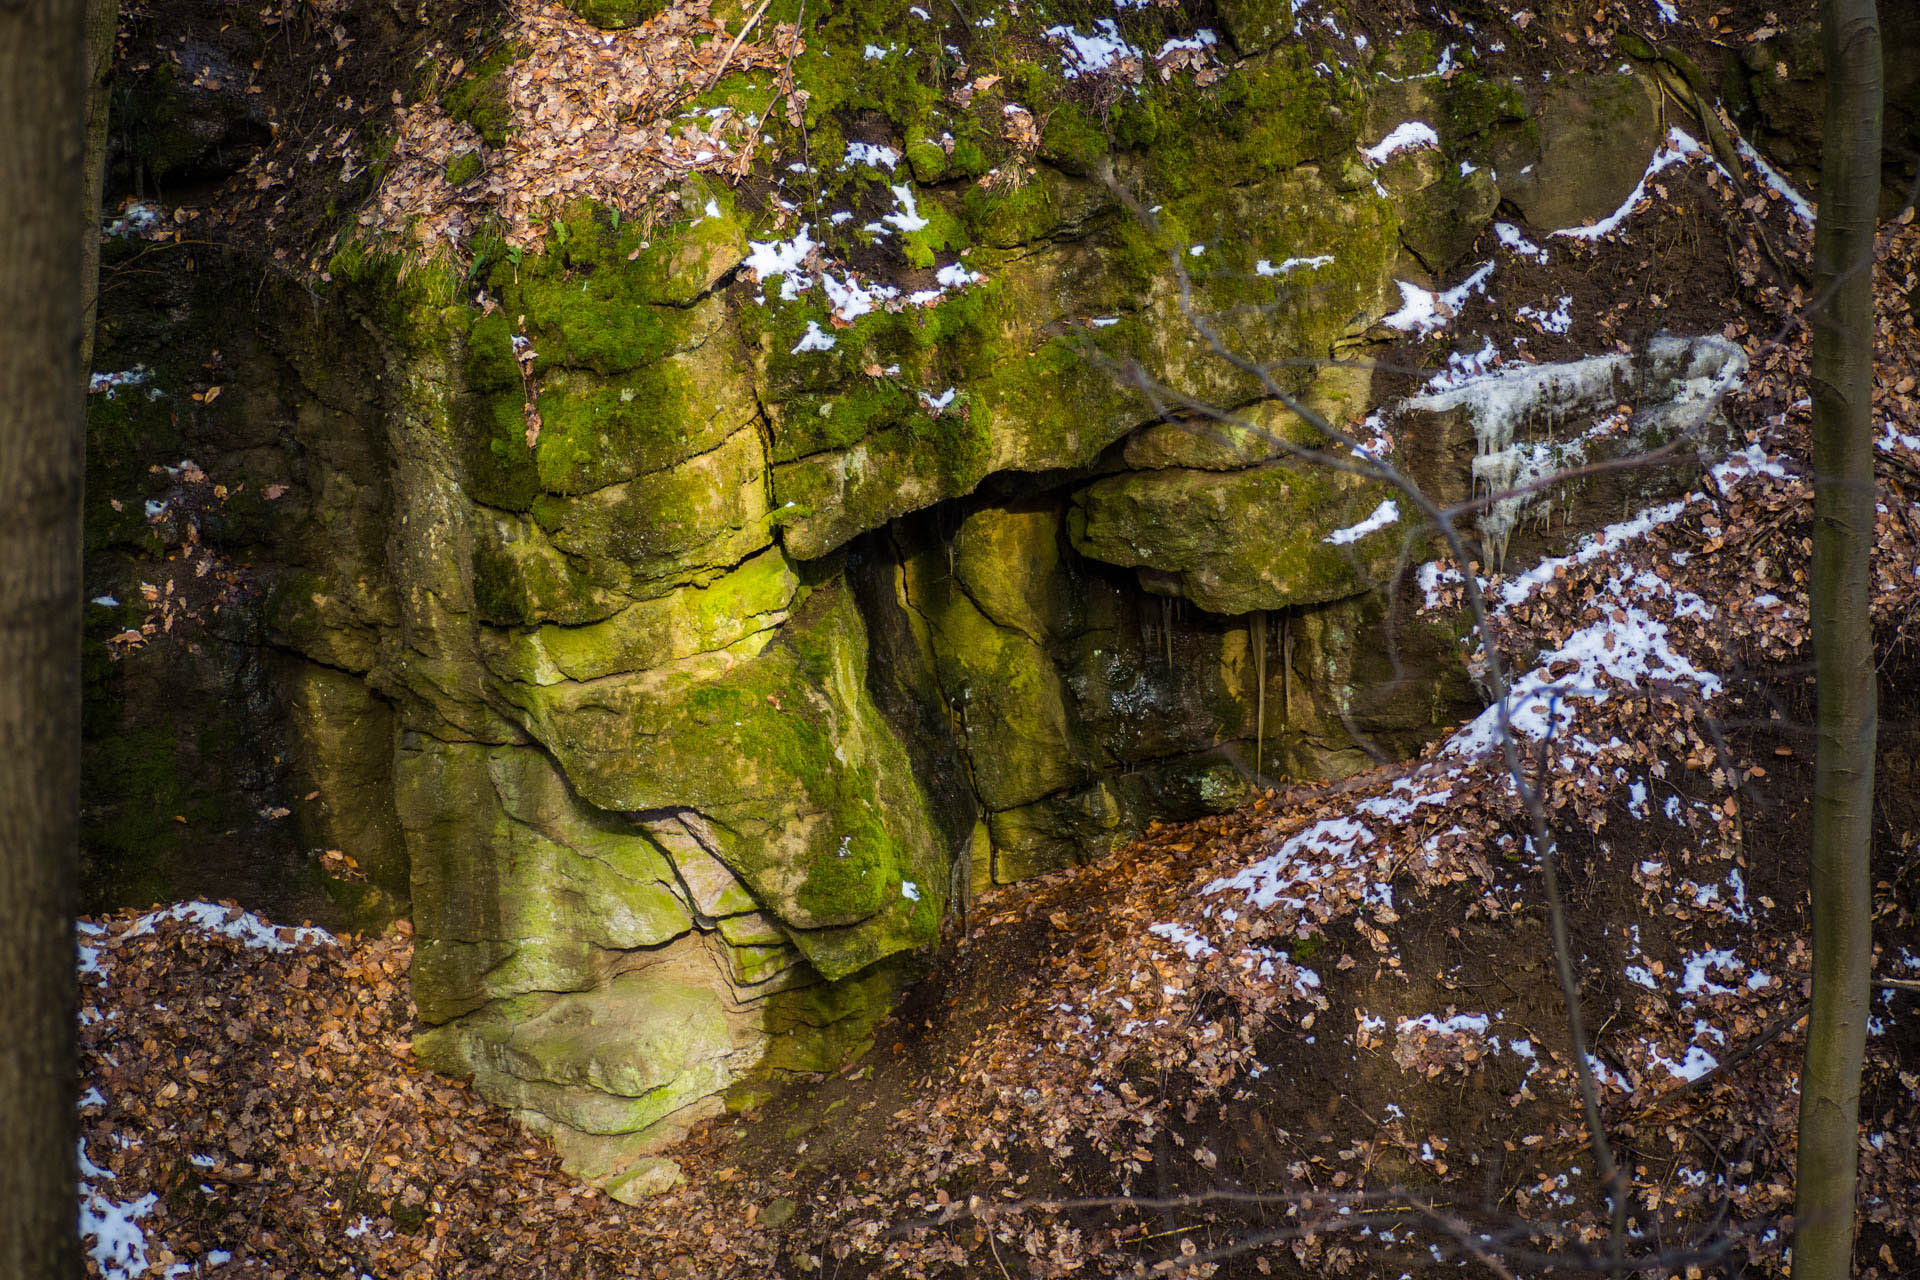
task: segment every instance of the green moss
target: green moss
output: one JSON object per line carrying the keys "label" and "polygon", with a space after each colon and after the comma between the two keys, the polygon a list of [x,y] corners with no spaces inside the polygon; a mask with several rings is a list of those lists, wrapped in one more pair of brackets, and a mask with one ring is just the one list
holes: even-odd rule
{"label": "green moss", "polygon": [[473,1075],[479,1092],[498,1105],[533,1111],[588,1134],[625,1134],[643,1130],[696,1099],[719,1091],[731,1081],[732,1028],[718,993],[711,988],[652,971],[621,974],[596,991],[562,995],[529,995],[498,1002],[479,1014],[418,1035],[414,1051],[423,1063],[446,1072]]}
{"label": "green moss", "polygon": [[1451,77],[1440,99],[1442,136],[1449,145],[1481,136],[1502,125],[1523,121],[1531,113],[1519,87],[1509,80],[1489,78],[1470,71]]}
{"label": "green moss", "polygon": [[935,637],[938,677],[948,703],[964,713],[964,729],[975,791],[990,810],[1013,808],[1087,780],[1089,750],[1077,738],[1068,710],[1065,685],[1044,646],[1017,631],[994,625],[963,592],[931,589],[925,606]]}
{"label": "green moss", "polygon": [[[144,516],[143,497],[158,490],[158,482],[146,469],[155,459],[176,459],[185,452],[184,439],[178,427],[170,398],[151,396],[151,384],[88,396],[87,411],[85,547],[90,557],[114,547],[153,555],[160,552],[156,535]],[[156,382],[165,375],[155,372]]]}
{"label": "green moss", "polygon": [[1294,6],[1290,0],[1219,0],[1218,9],[1227,36],[1242,53],[1251,53],[1268,47],[1291,34],[1295,26]]}
{"label": "green moss", "polygon": [[412,892],[422,957],[415,970],[415,996],[424,1017],[437,1022],[492,1000],[533,991],[582,990],[600,981],[603,954],[656,947],[693,927],[674,872],[656,845],[625,823],[578,802],[553,764],[536,750],[441,744],[401,753],[395,772],[396,807],[412,854]]}
{"label": "green moss", "polygon": [[562,0],[565,7],[596,27],[612,30],[634,27],[662,11],[666,6],[666,0]]}
{"label": "green moss", "polygon": [[1046,115],[1042,135],[1041,156],[1073,175],[1084,177],[1093,175],[1110,150],[1105,131],[1098,122],[1074,103],[1061,103]]}
{"label": "green moss", "polygon": [[498,148],[508,141],[511,118],[505,71],[524,56],[524,51],[514,44],[506,44],[489,54],[469,70],[465,76],[442,94],[440,101],[443,110],[452,118],[464,121],[474,128],[489,147]]}
{"label": "green moss", "polygon": [[833,982],[820,982],[776,994],[768,1000],[764,1022],[771,1039],[759,1072],[769,1074],[791,1072],[820,1073],[840,1070],[863,1055],[871,1045],[874,1028],[924,966],[905,956],[878,963],[859,973]]}
{"label": "green moss", "polygon": [[[866,690],[864,629],[844,587],[820,587],[765,646],[706,655],[664,668],[583,685],[514,686],[502,692],[523,708],[523,721],[556,757],[580,792],[594,804],[620,811],[689,806],[709,817],[724,861],[768,908],[793,927],[793,942],[829,977],[841,976],[891,952],[932,941],[945,900],[944,857],[934,849],[925,802],[902,747],[876,711]],[[919,900],[902,893],[910,881]]]}
{"label": "green moss", "polygon": [[[750,424],[758,414],[749,382],[743,377],[738,354],[718,338],[685,355],[677,355],[611,379],[575,370],[554,370],[543,379],[537,401],[543,422],[532,464],[539,488],[548,493],[576,494],[672,467],[717,447]],[[500,404],[523,415],[520,398],[501,397]]]}
{"label": "green moss", "polygon": [[570,556],[554,547],[543,531],[527,516],[483,512],[475,522],[471,569],[475,607],[482,621],[499,625],[532,625],[550,621],[565,624],[591,623],[610,617],[629,602],[625,590],[631,576],[619,564],[598,564]]}
{"label": "green moss", "polygon": [[916,180],[923,184],[932,184],[941,181],[954,168],[945,149],[925,125],[915,125],[907,130],[904,151],[904,155]]}
{"label": "green moss", "polygon": [[977,185],[970,186],[962,196],[961,215],[972,238],[981,243],[999,248],[1011,248],[1036,242],[1061,225],[1063,218],[1063,180],[1049,173],[1010,190],[990,191]]}
{"label": "green moss", "polygon": [[553,683],[560,679],[586,680],[668,664],[699,654],[728,648],[755,631],[777,624],[794,598],[799,582],[779,550],[768,550],[707,585],[685,587],[654,600],[636,602],[605,621],[575,626],[548,625],[488,643],[489,667],[505,677],[529,683]]}
{"label": "green moss", "polygon": [[1336,70],[1331,76],[1315,68],[1316,55],[1302,42],[1271,50],[1205,90],[1171,90],[1122,102],[1111,113],[1112,135],[1118,145],[1141,154],[1152,190],[1162,199],[1222,188],[1290,171],[1306,163],[1321,163],[1350,154],[1361,125],[1363,99],[1356,80]]}
{"label": "green moss", "polygon": [[570,277],[525,280],[516,299],[525,316],[542,364],[585,367],[603,375],[623,373],[658,360],[682,348],[690,334],[686,316],[677,309],[653,306],[635,298],[632,283],[613,271],[594,271],[577,280]]}
{"label": "green moss", "polygon": [[462,186],[475,179],[481,174],[483,166],[479,152],[467,151],[455,157],[446,164],[444,178],[448,185],[456,188]]}
{"label": "green moss", "polygon": [[770,543],[763,444],[756,430],[742,427],[712,449],[670,469],[654,472],[575,496],[542,493],[533,500],[531,514],[555,551],[624,575],[636,595],[659,595],[705,571],[737,563]]}
{"label": "green moss", "polygon": [[1011,883],[1096,858],[1121,845],[1143,828],[1150,811],[1145,802],[1145,781],[1137,776],[1124,776],[1095,783],[1092,787],[989,815],[988,822],[992,837],[995,882]]}

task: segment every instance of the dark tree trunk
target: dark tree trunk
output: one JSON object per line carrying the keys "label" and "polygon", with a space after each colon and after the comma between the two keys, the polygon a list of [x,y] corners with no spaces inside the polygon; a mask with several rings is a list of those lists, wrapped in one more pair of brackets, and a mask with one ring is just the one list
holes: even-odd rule
{"label": "dark tree trunk", "polygon": [[101,202],[109,128],[109,83],[117,26],[117,0],[85,0],[85,51],[88,91],[85,150],[85,186],[80,213],[82,225],[82,339],[80,366],[83,377],[90,372],[98,314]]}
{"label": "dark tree trunk", "polygon": [[5,992],[8,1025],[0,1053],[0,1280],[62,1280],[79,1274],[75,1194],[76,981],[72,911],[75,895],[79,737],[80,519],[84,387],[82,370],[83,150],[88,108],[83,40],[84,0],[0,0],[0,674],[0,992]]}
{"label": "dark tree trunk", "polygon": [[1827,86],[1823,160],[1815,250],[1811,385],[1815,502],[1811,585],[1818,733],[1810,860],[1812,900],[1813,986],[1799,1120],[1793,1280],[1846,1280],[1851,1270],[1857,1161],[1860,1078],[1871,990],[1871,827],[1877,710],[1870,609],[1870,566],[1876,514],[1873,477],[1874,233],[1880,186],[1882,91],[1881,46],[1874,0],[1821,0]]}

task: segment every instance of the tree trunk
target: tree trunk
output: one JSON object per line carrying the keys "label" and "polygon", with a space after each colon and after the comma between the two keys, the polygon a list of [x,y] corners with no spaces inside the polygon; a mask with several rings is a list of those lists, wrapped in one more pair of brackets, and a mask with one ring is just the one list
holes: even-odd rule
{"label": "tree trunk", "polygon": [[84,162],[85,186],[80,213],[83,227],[82,255],[82,338],[80,368],[83,378],[90,373],[98,315],[101,203],[109,128],[109,80],[117,27],[118,0],[85,0],[85,50],[88,90]]}
{"label": "tree trunk", "polygon": [[1874,0],[1821,0],[1827,88],[1823,161],[1815,249],[1811,385],[1815,499],[1811,590],[1818,729],[1810,858],[1812,905],[1813,989],[1800,1107],[1793,1280],[1846,1280],[1851,1270],[1857,1161],[1860,1077],[1871,989],[1871,828],[1877,711],[1870,611],[1870,565],[1876,512],[1873,481],[1874,231],[1880,184],[1882,85],[1881,47]]}
{"label": "tree trunk", "polygon": [[79,744],[80,526],[84,386],[81,365],[83,154],[87,107],[82,0],[0,0],[0,673],[0,980],[8,1008],[8,1029],[0,1045],[0,1280],[65,1280],[79,1274],[76,1203],[76,984],[72,911],[75,897]]}

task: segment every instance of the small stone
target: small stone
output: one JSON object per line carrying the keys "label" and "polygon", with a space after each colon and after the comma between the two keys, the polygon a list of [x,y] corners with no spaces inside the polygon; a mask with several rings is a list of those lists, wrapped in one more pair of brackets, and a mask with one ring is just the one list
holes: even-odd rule
{"label": "small stone", "polygon": [[614,1199],[632,1206],[637,1206],[647,1199],[664,1193],[681,1184],[684,1179],[681,1165],[667,1157],[655,1156],[640,1159],[625,1172],[607,1182],[603,1188]]}

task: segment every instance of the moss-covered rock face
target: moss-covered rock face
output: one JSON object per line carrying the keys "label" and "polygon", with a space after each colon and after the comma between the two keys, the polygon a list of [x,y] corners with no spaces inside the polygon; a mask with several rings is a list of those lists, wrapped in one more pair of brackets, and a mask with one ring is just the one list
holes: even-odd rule
{"label": "moss-covered rock face", "polygon": [[[1536,103],[1465,66],[1442,76],[1424,36],[1330,66],[1283,0],[1221,0],[1205,75],[1150,65],[1162,41],[1194,36],[1188,9],[987,5],[958,26],[934,5],[827,0],[768,11],[766,25],[806,16],[791,121],[766,69],[730,71],[689,100],[685,121],[751,111],[777,159],[736,186],[696,176],[667,208],[544,207],[544,250],[509,250],[482,230],[458,265],[388,262],[347,236],[322,293],[238,313],[221,297],[154,299],[150,311],[218,315],[224,394],[206,394],[212,352],[172,356],[160,330],[106,349],[150,362],[165,400],[95,401],[92,489],[136,500],[90,513],[90,572],[102,591],[132,589],[181,546],[136,513],[188,451],[230,490],[206,536],[261,565],[210,664],[247,687],[206,743],[183,743],[154,712],[175,688],[157,656],[90,671],[89,853],[139,887],[164,883],[199,829],[243,825],[193,780],[196,762],[259,756],[249,806],[289,797],[284,838],[351,856],[365,883],[332,890],[364,921],[411,906],[421,1055],[554,1135],[572,1168],[631,1194],[671,1174],[638,1161],[695,1117],[787,1073],[829,1070],[859,1051],[959,895],[1109,853],[1153,818],[1221,812],[1276,776],[1335,776],[1365,760],[1361,740],[1411,748],[1461,696],[1431,673],[1456,636],[1403,635],[1408,680],[1375,643],[1387,572],[1410,547],[1385,489],[1297,466],[1288,452],[1316,435],[1203,340],[1194,313],[1325,417],[1347,423],[1375,408],[1368,369],[1313,364],[1366,346],[1406,278],[1445,275],[1471,254],[1502,197],[1544,229],[1608,213],[1637,179],[1657,128],[1650,97],[1632,76],[1557,80]],[[483,141],[440,172],[478,199],[518,127],[507,86],[528,53],[510,43],[481,47],[439,102]],[[1139,83],[1069,72],[1059,30],[1103,16],[1141,50]],[[1456,438],[1404,443],[1449,499],[1472,482]],[[1121,371],[1234,413],[1232,424],[1166,416]],[[586,22],[613,29],[645,20],[658,0],[568,0]],[[1369,159],[1361,150],[1412,119],[1431,123],[1440,145]],[[88,634],[103,641],[142,619],[103,604]],[[150,171],[192,167],[155,133]]]}
{"label": "moss-covered rock face", "polygon": [[818,587],[777,633],[632,675],[547,686],[505,686],[501,696],[517,703],[523,725],[549,750],[587,801],[602,809],[631,812],[687,807],[709,820],[716,854],[787,928],[789,939],[821,973],[837,979],[902,948],[932,942],[944,910],[949,855],[934,845],[924,802],[901,747],[865,692],[865,630],[844,586]]}
{"label": "moss-covered rock face", "polygon": [[1326,470],[1273,465],[1228,474],[1177,469],[1115,476],[1076,492],[1072,540],[1077,551],[1095,560],[1142,569],[1143,585],[1177,593],[1210,611],[1232,614],[1326,604],[1370,589],[1399,553],[1405,536],[1389,488],[1376,482],[1351,483]]}

